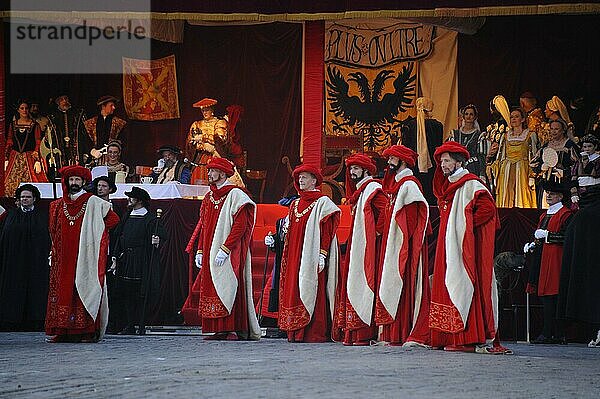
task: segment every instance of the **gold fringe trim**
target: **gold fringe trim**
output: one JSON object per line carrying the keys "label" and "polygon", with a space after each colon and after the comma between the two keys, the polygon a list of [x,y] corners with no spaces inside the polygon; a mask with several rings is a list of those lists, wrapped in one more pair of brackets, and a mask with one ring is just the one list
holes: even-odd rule
{"label": "gold fringe trim", "polygon": [[333,13],[288,13],[276,14],[242,13],[221,14],[217,13],[195,13],[177,12],[169,13],[147,12],[90,12],[20,11],[16,10],[0,11],[0,18],[25,18],[39,20],[61,18],[86,19],[143,19],[205,21],[214,22],[241,22],[245,21],[262,22],[290,21],[295,22],[319,20],[362,19],[370,18],[445,17],[475,17],[525,15],[576,14],[589,14],[600,13],[600,3],[577,3],[575,4],[527,5],[519,6],[500,6],[465,8],[445,8],[409,10],[352,11]]}

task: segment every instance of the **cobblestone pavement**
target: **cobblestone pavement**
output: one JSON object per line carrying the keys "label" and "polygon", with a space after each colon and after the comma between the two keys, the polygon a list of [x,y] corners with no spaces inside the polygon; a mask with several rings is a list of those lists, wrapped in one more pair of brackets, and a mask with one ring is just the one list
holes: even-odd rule
{"label": "cobblestone pavement", "polygon": [[152,397],[187,398],[424,398],[596,398],[600,397],[600,348],[588,348],[583,345],[553,346],[538,346],[506,343],[516,355],[480,355],[419,349],[407,350],[396,347],[345,347],[339,344],[290,344],[280,339],[264,339],[259,342],[228,342],[204,341],[198,336],[109,336],[99,344],[47,344],[42,333],[0,333],[0,397],[21,398],[41,397],[74,398],[119,397],[142,398]]}

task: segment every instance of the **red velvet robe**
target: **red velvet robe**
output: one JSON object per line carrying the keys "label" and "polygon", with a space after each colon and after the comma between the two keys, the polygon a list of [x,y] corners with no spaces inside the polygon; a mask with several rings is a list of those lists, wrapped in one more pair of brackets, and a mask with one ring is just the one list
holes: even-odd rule
{"label": "red velvet robe", "polygon": [[[72,226],[64,214],[63,203],[66,203],[68,213],[74,217],[93,194],[85,193],[73,200],[66,196],[51,203],[49,215],[49,230],[52,242],[52,260],[50,270],[50,277],[48,301],[45,329],[47,335],[87,335],[91,338],[99,330],[101,317],[98,315],[95,322],[85,308],[76,290],[75,283],[76,270],[83,215],[76,219]],[[117,214],[110,210],[104,220],[106,228],[101,239],[100,250],[98,262],[98,278],[101,285],[105,287],[105,271],[108,253],[108,230],[116,226],[119,221]],[[66,190],[64,184],[62,190]]]}
{"label": "red velvet robe", "polygon": [[[361,210],[356,208],[357,203],[370,181],[363,183],[347,200],[352,210],[351,228],[347,242],[345,258],[340,269],[340,281],[338,287],[335,324],[336,328],[342,330],[344,344],[351,344],[376,339],[377,333],[377,327],[374,322],[366,324],[359,316],[349,300],[347,290],[348,272],[353,233],[355,229],[363,229],[367,238],[367,245],[365,249],[365,272],[369,289],[376,295],[378,286],[377,281],[377,266],[379,258],[380,238],[383,229],[385,210],[389,200],[381,189],[375,190],[367,201],[366,207]],[[364,225],[356,226],[356,212],[364,212]]]}
{"label": "red velvet robe", "polygon": [[230,313],[218,295],[212,279],[210,267],[210,250],[212,245],[214,232],[225,201],[225,197],[235,188],[240,188],[234,185],[226,185],[219,189],[211,185],[214,200],[219,203],[214,205],[206,195],[200,210],[200,217],[197,228],[199,240],[198,250],[203,252],[202,267],[191,290],[199,290],[199,303],[198,312],[201,319],[203,332],[212,333],[237,332],[244,334],[249,331],[249,324],[246,295],[246,288],[244,282],[244,271],[254,223],[254,216],[255,208],[251,202],[240,208],[235,215],[231,230],[223,245],[230,253],[230,258],[237,281],[237,293],[233,308]]}
{"label": "red velvet robe", "polygon": [[[283,255],[281,268],[279,314],[278,322],[281,329],[287,332],[289,342],[325,342],[330,340],[331,329],[332,325],[326,292],[327,278],[327,266],[318,276],[316,301],[313,314],[311,318],[300,297],[299,284],[299,272],[305,234],[314,234],[306,231],[306,226],[310,212],[305,215],[296,222],[293,203],[290,207],[290,222]],[[320,241],[320,247],[321,253],[327,254],[340,220],[340,212],[335,212],[322,219],[320,223],[321,236]],[[326,195],[318,191],[301,192],[298,207],[298,213],[304,211],[308,206],[319,198]]]}
{"label": "red velvet robe", "polygon": [[[496,338],[497,322],[497,294],[493,272],[493,265],[495,234],[498,223],[496,207],[491,194],[476,183],[478,179],[475,175],[467,173],[452,183],[438,171],[434,183],[434,189],[438,202],[440,214],[440,223],[432,285],[429,325],[431,329],[431,343],[432,347],[459,346],[489,343]],[[455,303],[451,299],[446,281],[448,268],[446,237],[462,248],[464,268],[473,288],[467,318],[465,323]],[[478,187],[463,209],[457,209],[458,214],[464,214],[465,221],[463,242],[457,242],[457,231],[464,226],[447,225],[455,198],[469,198],[466,184],[470,187]],[[452,263],[460,260],[451,260]]]}
{"label": "red velvet robe", "polygon": [[[559,291],[560,279],[562,263],[563,247],[563,243],[544,243],[542,249],[540,269],[538,284],[538,296],[558,295]],[[548,222],[547,231],[553,233],[560,232],[563,225],[573,213],[569,208],[563,206],[556,214],[552,215]],[[546,216],[546,211],[541,216],[538,225],[539,229],[541,223]]]}
{"label": "red velvet robe", "polygon": [[[378,272],[380,283],[382,279],[382,268],[385,250],[388,244],[387,240],[393,222],[402,232],[404,237],[402,247],[398,249],[398,266],[403,283],[395,319],[391,316],[379,298],[376,307],[376,323],[382,327],[379,339],[394,344],[402,344],[408,341],[412,341],[424,344],[429,344],[429,330],[428,321],[430,293],[428,270],[427,243],[424,234],[431,234],[431,226],[429,225],[427,203],[415,201],[403,206],[393,216],[394,206],[399,192],[404,184],[409,181],[415,182],[422,194],[421,184],[414,175],[402,177],[397,183],[394,179],[386,178],[384,188],[390,199],[386,209],[386,217],[383,235],[381,260]],[[415,320],[415,297],[420,289],[421,295],[421,300],[418,314]],[[417,287],[419,258],[422,262],[420,279],[421,286]]]}

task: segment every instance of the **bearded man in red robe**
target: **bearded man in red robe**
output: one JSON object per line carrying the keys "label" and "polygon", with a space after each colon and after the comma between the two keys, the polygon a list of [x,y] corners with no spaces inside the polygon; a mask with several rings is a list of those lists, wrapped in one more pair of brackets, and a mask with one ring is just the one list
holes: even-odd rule
{"label": "bearded man in red robe", "polygon": [[440,223],[432,285],[429,325],[431,329],[431,345],[436,348],[443,348],[449,351],[459,351],[483,353],[504,353],[504,348],[490,346],[497,336],[498,322],[498,294],[493,265],[495,234],[498,224],[497,213],[493,197],[483,183],[474,175],[463,167],[469,158],[469,152],[465,147],[455,142],[449,141],[436,149],[434,156],[437,165],[434,177],[434,193],[437,197],[440,215]]}
{"label": "bearded man in red robe", "polygon": [[380,282],[376,312],[376,323],[382,327],[380,340],[390,345],[427,346],[429,342],[429,329],[428,322],[430,293],[428,273],[428,264],[426,235],[430,233],[429,216],[429,206],[423,194],[421,185],[410,169],[415,166],[418,156],[412,149],[401,145],[394,145],[384,151],[383,155],[388,158],[388,167],[384,177],[383,188],[389,198],[382,244],[382,259],[379,275]]}
{"label": "bearded man in red robe", "polygon": [[49,291],[45,329],[49,342],[97,342],[103,337],[108,321],[108,305],[105,275],[109,244],[108,230],[117,225],[120,219],[111,209],[111,204],[94,195],[83,190],[84,185],[91,181],[91,172],[82,166],[69,166],[61,169],[63,198],[54,201],[50,204],[49,221],[49,229],[52,242]]}
{"label": "bearded man in red robe", "polygon": [[346,159],[346,188],[347,202],[351,207],[352,220],[345,259],[341,268],[336,318],[336,327],[344,331],[343,344],[349,346],[364,346],[377,337],[377,328],[373,320],[377,282],[376,277],[378,254],[380,246],[380,237],[383,227],[384,213],[388,200],[381,188],[381,183],[372,177],[377,171],[376,165],[368,156],[361,154],[355,154]]}
{"label": "bearded man in red robe", "polygon": [[338,246],[335,232],[339,224],[341,211],[329,198],[318,189],[322,182],[322,175],[317,168],[307,165],[301,165],[294,170],[293,175],[294,182],[300,196],[290,205],[289,224],[281,266],[279,321],[280,329],[286,331],[290,342],[328,342],[331,337],[332,318],[334,313],[338,266]]}
{"label": "bearded man in red robe", "polygon": [[215,340],[239,340],[244,339],[259,340],[261,332],[254,310],[252,283],[250,246],[255,220],[255,204],[244,190],[228,181],[228,178],[234,175],[234,165],[225,158],[212,158],[207,167],[210,190],[203,200],[200,211],[200,217],[196,230],[199,241],[195,261],[200,270],[192,290],[199,285],[200,296],[199,303],[199,314],[201,318],[203,332],[215,334],[204,339]]}

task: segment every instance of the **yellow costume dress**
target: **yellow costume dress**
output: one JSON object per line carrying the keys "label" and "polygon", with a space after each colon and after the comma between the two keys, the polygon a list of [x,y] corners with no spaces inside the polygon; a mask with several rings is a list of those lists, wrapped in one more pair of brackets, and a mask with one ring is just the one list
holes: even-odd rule
{"label": "yellow costume dress", "polygon": [[[208,178],[206,165],[212,157],[223,157],[223,147],[227,144],[228,136],[228,124],[226,120],[215,117],[209,119],[205,119],[193,122],[190,128],[186,142],[188,158],[194,163],[198,165],[194,167],[191,177],[191,184],[207,184]],[[243,187],[245,186],[237,170],[235,170],[234,175],[228,179],[236,185]]]}
{"label": "yellow costume dress", "polygon": [[211,157],[220,157],[222,156],[216,148],[227,141],[227,122],[223,119],[213,117],[209,119],[205,119],[193,122],[190,128],[187,140],[186,139],[188,159],[200,166],[195,167],[192,174],[191,183],[195,184],[197,180],[207,182],[207,172],[206,165]]}
{"label": "yellow costume dress", "polygon": [[496,203],[497,207],[511,208],[513,207],[528,208],[536,208],[536,196],[535,189],[531,189],[528,184],[530,175],[532,176],[529,163],[530,155],[533,151],[532,146],[532,134],[527,130],[523,132],[526,134],[525,139],[521,140],[517,139],[512,141],[508,139],[509,134],[505,134],[501,140],[497,158],[494,166],[496,179]]}

